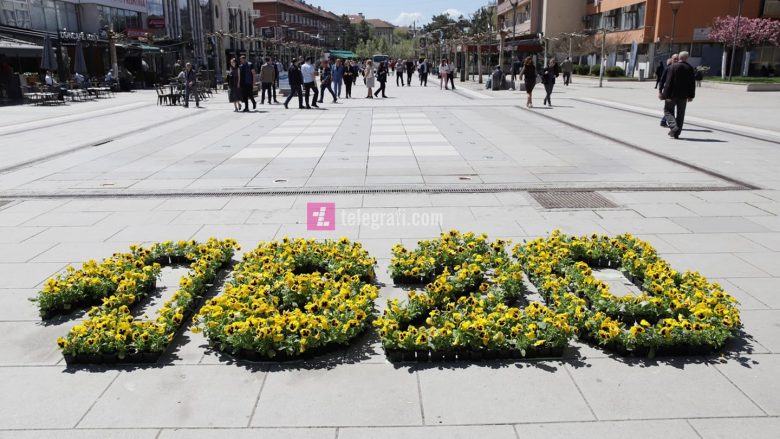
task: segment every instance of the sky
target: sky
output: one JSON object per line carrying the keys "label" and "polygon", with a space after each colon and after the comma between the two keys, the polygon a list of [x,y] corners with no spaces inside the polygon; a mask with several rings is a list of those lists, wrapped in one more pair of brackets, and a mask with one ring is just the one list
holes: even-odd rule
{"label": "sky", "polygon": [[327,9],[339,15],[344,14],[356,14],[361,12],[368,18],[379,18],[399,26],[411,25],[414,21],[424,24],[430,21],[431,16],[446,12],[456,18],[460,15],[467,16],[486,4],[488,0],[307,0],[308,3]]}

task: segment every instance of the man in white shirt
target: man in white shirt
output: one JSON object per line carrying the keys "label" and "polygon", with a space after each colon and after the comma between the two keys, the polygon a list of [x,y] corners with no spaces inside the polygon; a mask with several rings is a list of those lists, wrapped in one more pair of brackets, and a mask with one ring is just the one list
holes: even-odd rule
{"label": "man in white shirt", "polygon": [[[313,61],[311,57],[308,57],[301,68],[304,84],[304,96],[306,103],[306,107],[310,109],[311,107],[318,108],[317,102],[319,94],[315,76],[316,72],[312,63]],[[309,102],[310,90],[313,90],[313,98],[310,106]]]}

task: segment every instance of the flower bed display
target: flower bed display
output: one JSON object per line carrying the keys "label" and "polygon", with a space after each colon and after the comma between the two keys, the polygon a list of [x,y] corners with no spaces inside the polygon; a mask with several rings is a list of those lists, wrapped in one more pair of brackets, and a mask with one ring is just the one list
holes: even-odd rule
{"label": "flower bed display", "polygon": [[233,280],[226,285],[224,293],[206,304],[195,319],[215,349],[246,359],[283,361],[313,356],[347,344],[369,326],[379,289],[367,282],[374,280],[374,267],[376,263],[360,245],[343,238],[338,241],[291,240],[286,238],[280,242],[261,243],[258,248],[246,254],[235,270]]}
{"label": "flower bed display", "polygon": [[[564,294],[556,304],[557,312],[535,301],[521,309],[519,304],[525,293],[522,268],[519,264],[510,262],[503,251],[504,242],[490,243],[484,234],[473,240],[474,234],[453,231],[442,235],[441,241],[421,241],[421,247],[412,252],[403,251],[397,245],[393,252],[408,259],[399,260],[396,267],[425,267],[413,275],[440,273],[420,292],[414,290],[409,292],[405,304],[396,299],[389,300],[384,315],[375,322],[389,361],[440,361],[543,357],[560,356],[576,326],[573,322],[576,309],[584,309],[585,302],[572,294]],[[473,252],[460,251],[465,240],[466,248],[474,241]],[[429,249],[448,249],[446,255],[437,255]],[[479,258],[478,250],[487,251],[487,255]],[[435,262],[431,263],[429,259],[418,263],[419,258],[433,258]],[[479,283],[473,284],[472,279],[479,279]],[[403,276],[408,276],[405,272],[396,271]]]}
{"label": "flower bed display", "polygon": [[[131,254],[113,255],[110,263],[101,266],[90,262],[81,270],[70,269],[67,274],[47,283],[50,287],[37,298],[40,304],[42,294],[61,294],[72,299],[58,302],[53,300],[45,303],[80,303],[84,297],[91,298],[106,292],[108,286],[116,284],[115,291],[102,297],[102,304],[90,309],[86,320],[72,328],[66,337],[57,340],[67,363],[123,363],[154,362],[165,352],[182,324],[195,309],[209,286],[215,279],[220,269],[230,263],[237,245],[234,240],[217,240],[212,238],[203,244],[192,241],[166,242],[153,245],[149,248],[131,247]],[[149,278],[152,286],[161,266],[184,261],[191,262],[191,271],[180,280],[180,287],[158,312],[155,320],[142,320],[132,317],[130,308],[151,291]],[[121,274],[114,271],[121,266],[132,266],[130,270]],[[101,287],[90,290],[84,285]],[[84,294],[85,291],[94,291],[96,295]],[[76,279],[79,281],[68,284],[68,279]],[[103,276],[114,276],[108,280]]]}
{"label": "flower bed display", "polygon": [[446,269],[452,271],[456,267],[478,267],[479,271],[474,270],[467,276],[470,280],[470,287],[478,286],[481,282],[485,271],[509,261],[505,248],[506,242],[501,240],[491,243],[485,234],[479,235],[470,232],[461,234],[457,229],[442,234],[439,239],[419,241],[416,249],[410,252],[400,244],[393,246],[390,270],[391,276],[395,282],[409,284],[431,282]]}
{"label": "flower bed display", "polygon": [[[741,324],[734,298],[696,272],[681,273],[674,270],[662,259],[651,245],[628,234],[613,238],[595,235],[588,237],[571,237],[556,231],[547,239],[538,239],[516,247],[514,253],[547,302],[557,302],[563,296],[575,293],[586,299],[587,308],[578,312],[586,316],[582,319],[576,319],[581,337],[622,354],[633,355],[665,355],[706,353],[721,348]],[[619,270],[642,291],[642,295],[618,297],[611,293],[608,285],[593,276],[593,268],[613,268]]]}

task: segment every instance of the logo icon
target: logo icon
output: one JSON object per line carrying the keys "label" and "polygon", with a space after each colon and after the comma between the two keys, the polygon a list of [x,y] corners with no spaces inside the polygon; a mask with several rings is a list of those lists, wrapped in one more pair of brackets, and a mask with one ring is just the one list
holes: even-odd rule
{"label": "logo icon", "polygon": [[307,203],[307,230],[322,231],[330,231],[335,230],[335,208],[336,210],[335,203]]}

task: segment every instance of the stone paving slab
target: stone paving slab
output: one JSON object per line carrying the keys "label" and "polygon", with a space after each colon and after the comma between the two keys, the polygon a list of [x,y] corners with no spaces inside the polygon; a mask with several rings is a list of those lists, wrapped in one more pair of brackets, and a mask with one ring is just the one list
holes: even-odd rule
{"label": "stone paving slab", "polygon": [[609,421],[597,422],[582,422],[551,424],[520,424],[515,426],[517,437],[525,439],[565,439],[569,438],[596,439],[622,439],[628,437],[639,439],[651,439],[662,437],[685,439],[694,439],[700,437],[694,429],[684,420],[670,420],[658,421],[653,420],[649,421],[629,421],[613,422]]}

